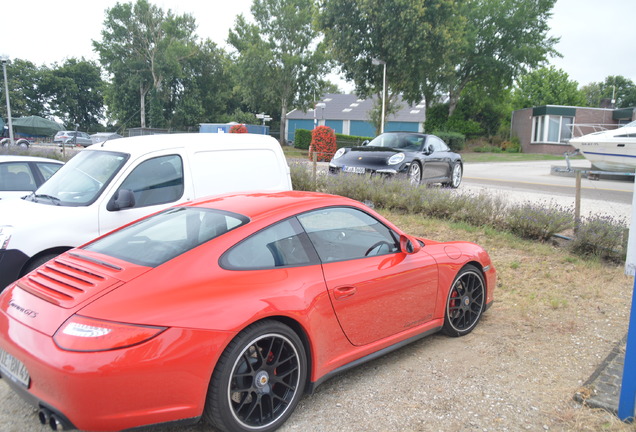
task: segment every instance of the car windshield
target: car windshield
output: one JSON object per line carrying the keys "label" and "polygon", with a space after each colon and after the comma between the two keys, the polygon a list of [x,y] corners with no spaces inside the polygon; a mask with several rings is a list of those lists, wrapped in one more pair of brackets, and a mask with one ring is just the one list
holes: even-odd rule
{"label": "car windshield", "polygon": [[47,204],[67,206],[85,206],[93,203],[130,156],[124,153],[99,151],[82,151],[68,162],[54,175],[30,196],[30,200]]}
{"label": "car windshield", "polygon": [[189,207],[177,207],[147,218],[86,245],[83,249],[100,253],[132,263],[145,266],[155,267],[176,257],[189,250],[248,222],[249,218],[238,214],[217,210]]}
{"label": "car windshield", "polygon": [[378,136],[368,143],[367,146],[382,147],[415,151],[420,150],[425,139],[425,137],[420,135],[400,133],[386,133]]}

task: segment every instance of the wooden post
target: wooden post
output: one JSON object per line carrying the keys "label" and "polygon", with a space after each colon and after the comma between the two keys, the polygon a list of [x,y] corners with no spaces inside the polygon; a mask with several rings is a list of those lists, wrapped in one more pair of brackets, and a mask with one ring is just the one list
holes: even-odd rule
{"label": "wooden post", "polygon": [[575,205],[575,225],[574,229],[575,235],[578,231],[578,229],[581,222],[581,179],[582,175],[581,174],[581,170],[576,170]]}
{"label": "wooden post", "polygon": [[317,183],[317,152],[313,152],[313,177],[314,191],[317,191],[318,186]]}

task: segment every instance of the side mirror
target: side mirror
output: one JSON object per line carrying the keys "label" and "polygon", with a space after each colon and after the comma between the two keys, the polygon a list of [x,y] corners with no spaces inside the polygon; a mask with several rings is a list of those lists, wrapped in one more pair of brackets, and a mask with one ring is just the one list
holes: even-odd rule
{"label": "side mirror", "polygon": [[418,252],[422,249],[422,244],[415,238],[410,236],[404,235],[400,235],[400,248],[401,252],[408,254],[414,254]]}
{"label": "side mirror", "polygon": [[364,146],[368,145],[370,141],[369,140],[365,140],[360,144],[363,146]]}
{"label": "side mirror", "polygon": [[127,189],[120,189],[114,195],[109,202],[107,206],[107,210],[112,211],[116,211],[128,208],[131,208],[135,206],[135,198],[134,194],[131,190]]}
{"label": "side mirror", "polygon": [[434,151],[434,148],[432,144],[425,146],[425,152],[423,152],[427,155],[431,155]]}

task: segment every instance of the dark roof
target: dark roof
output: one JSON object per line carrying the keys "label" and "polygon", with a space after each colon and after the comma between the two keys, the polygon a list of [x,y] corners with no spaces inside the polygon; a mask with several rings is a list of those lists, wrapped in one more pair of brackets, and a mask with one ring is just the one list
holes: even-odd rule
{"label": "dark roof", "polygon": [[[361,99],[357,96],[352,94],[327,94],[317,103],[325,103],[325,108],[316,108],[316,116],[318,119],[333,120],[354,120],[369,121],[369,111],[372,109],[375,97],[367,99]],[[392,114],[387,117],[387,121],[418,122],[425,122],[425,112],[424,101],[416,105],[412,106],[405,102],[400,95],[399,102],[401,108],[396,114]],[[314,112],[313,108],[304,113],[302,110],[294,109],[287,116],[288,119],[314,119]]]}

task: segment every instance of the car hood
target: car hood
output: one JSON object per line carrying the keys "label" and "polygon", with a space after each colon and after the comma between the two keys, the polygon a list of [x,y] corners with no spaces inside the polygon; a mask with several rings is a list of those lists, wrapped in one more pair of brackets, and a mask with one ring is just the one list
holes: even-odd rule
{"label": "car hood", "polygon": [[[22,199],[0,200],[0,201],[0,225],[5,225],[24,226],[36,224],[40,221],[46,221],[46,224],[50,224],[58,220],[74,217],[78,211],[78,207],[60,206],[46,204],[29,201]],[[28,192],[22,195],[28,195]]]}
{"label": "car hood", "polygon": [[26,325],[51,336],[63,322],[80,309],[105,294],[151,270],[151,268],[137,265],[96,253],[79,249],[73,249],[53,259],[20,279],[0,295],[0,310]]}

